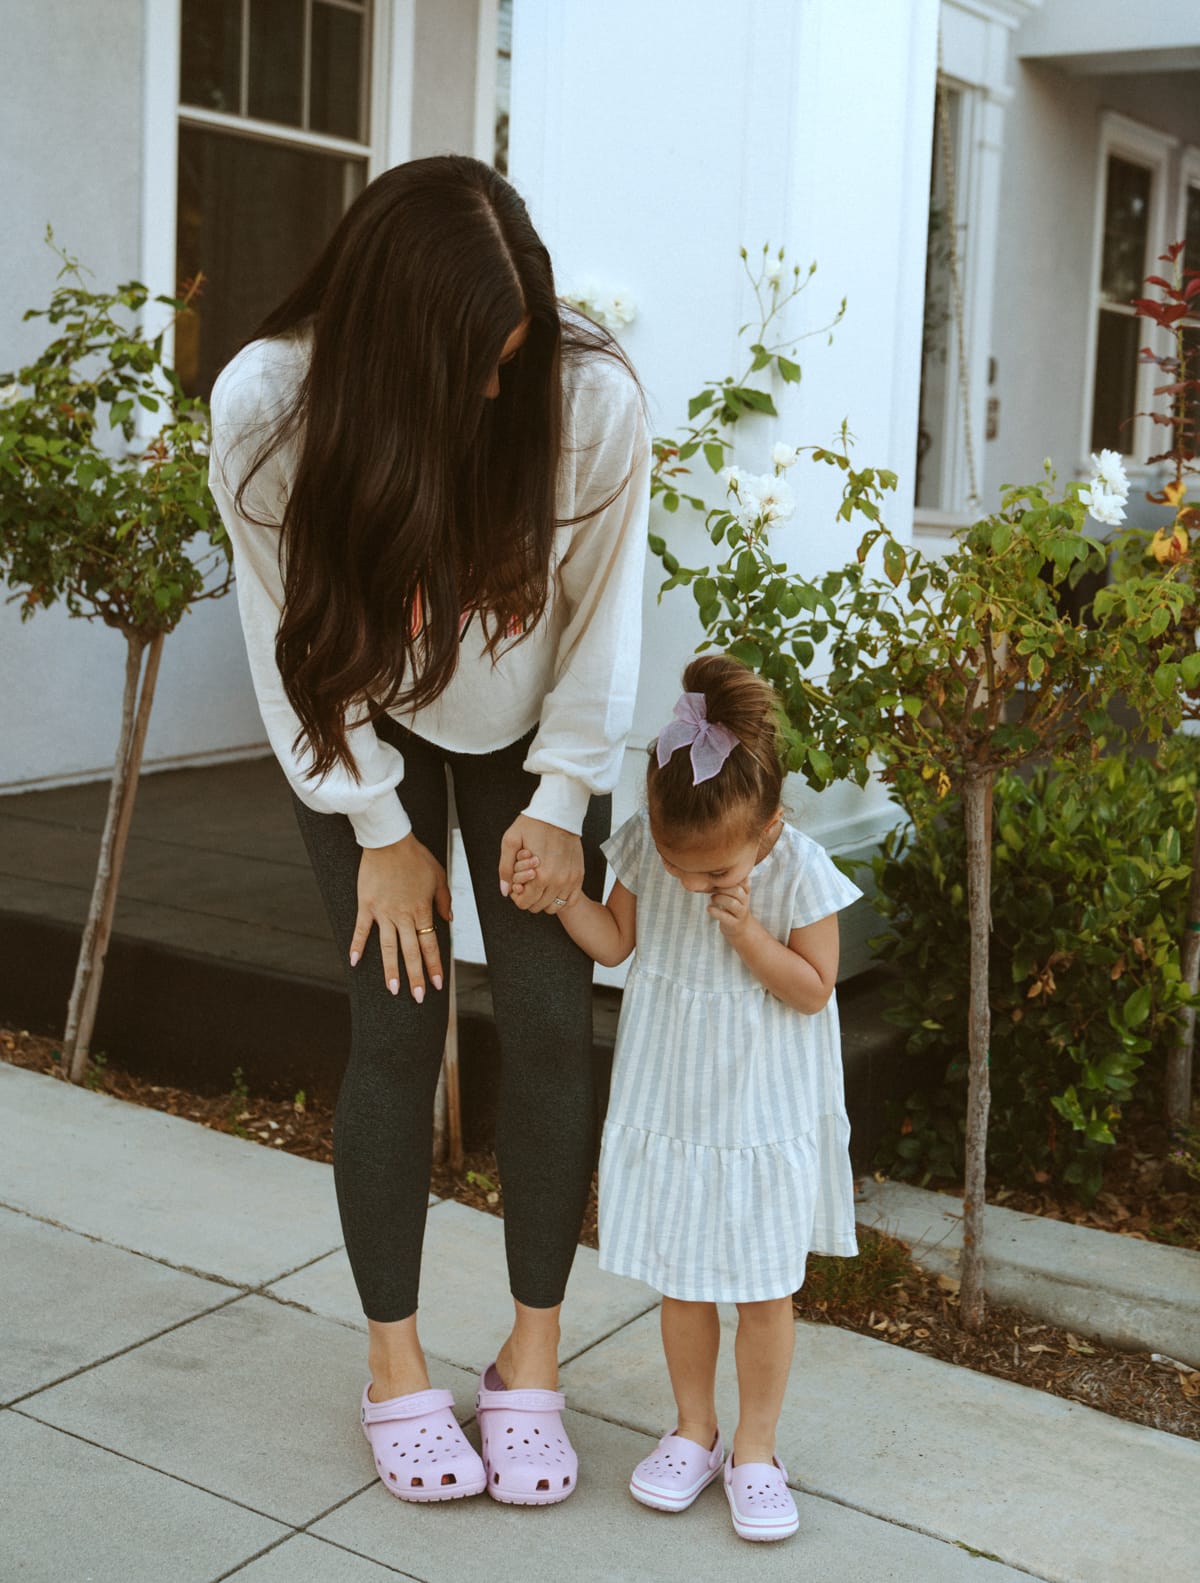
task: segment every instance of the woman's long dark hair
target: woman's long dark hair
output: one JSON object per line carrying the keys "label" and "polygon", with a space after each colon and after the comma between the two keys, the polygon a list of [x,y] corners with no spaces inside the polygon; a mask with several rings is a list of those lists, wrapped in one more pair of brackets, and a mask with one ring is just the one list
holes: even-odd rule
{"label": "woman's long dark hair", "polygon": [[[275,643],[277,664],[316,778],[340,763],[356,773],[346,736],[347,710],[366,702],[375,713],[427,705],[447,687],[458,662],[461,613],[474,607],[484,624],[489,651],[535,626],[546,607],[561,439],[563,358],[598,352],[624,358],[609,337],[577,320],[561,320],[550,259],[516,191],[487,164],[452,154],[410,162],[382,174],[354,201],[310,273],[255,331],[254,340],[312,330],[311,360],[293,405],[265,442],[236,497],[241,511],[249,481],[272,453],[291,438],[298,442],[298,461],[282,525],[280,552],[285,604]],[[519,353],[501,371],[499,397],[484,396],[509,335],[528,317],[528,332]]]}

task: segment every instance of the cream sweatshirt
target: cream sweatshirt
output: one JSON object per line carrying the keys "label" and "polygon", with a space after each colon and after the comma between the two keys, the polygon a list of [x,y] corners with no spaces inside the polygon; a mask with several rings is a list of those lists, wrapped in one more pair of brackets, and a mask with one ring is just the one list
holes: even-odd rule
{"label": "cream sweatshirt", "polygon": [[[451,751],[476,754],[499,750],[538,726],[524,766],[541,780],[525,812],[540,820],[579,834],[590,796],[614,789],[632,717],[639,665],[650,451],[639,391],[626,370],[613,358],[596,356],[564,368],[563,451],[557,498],[559,518],[575,517],[604,501],[631,472],[626,489],[600,513],[558,530],[553,541],[549,602],[540,623],[522,641],[500,646],[495,662],[487,653],[478,617],[466,624],[456,673],[445,691],[428,706],[395,717],[417,735]],[[303,335],[248,344],[224,369],[212,392],[211,488],[233,546],[239,609],[255,692],[272,749],[300,800],[315,811],[348,815],[361,846],[378,847],[400,840],[411,830],[403,805],[403,755],[380,739],[362,711],[347,732],[360,780],[339,766],[317,781],[308,776],[308,750],[292,751],[298,728],[275,662],[274,647],[283,600],[278,531],[296,466],[295,445],[279,448],[255,477],[246,495],[247,517],[235,505],[237,489],[275,420],[287,409],[306,367],[310,342]]]}

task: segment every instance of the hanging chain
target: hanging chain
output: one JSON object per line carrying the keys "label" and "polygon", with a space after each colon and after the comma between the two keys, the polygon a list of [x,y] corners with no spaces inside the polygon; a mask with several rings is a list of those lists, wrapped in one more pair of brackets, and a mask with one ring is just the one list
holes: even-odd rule
{"label": "hanging chain", "polygon": [[939,30],[937,86],[938,130],[941,147],[947,216],[947,232],[949,243],[949,259],[954,312],[965,457],[968,477],[967,505],[973,513],[980,503],[970,406],[969,376],[966,352],[965,315],[957,235],[954,164],[952,151],[948,99],[948,80],[943,70],[942,39]]}

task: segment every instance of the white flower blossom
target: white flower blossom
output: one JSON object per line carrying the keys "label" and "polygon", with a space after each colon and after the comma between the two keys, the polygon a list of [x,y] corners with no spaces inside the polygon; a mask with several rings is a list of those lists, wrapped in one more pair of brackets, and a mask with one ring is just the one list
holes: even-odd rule
{"label": "white flower blossom", "polygon": [[782,273],[782,260],[776,256],[769,259],[764,266],[764,279],[773,285],[780,281]]}
{"label": "white flower blossom", "polygon": [[632,323],[636,316],[636,306],[628,292],[622,289],[603,291],[593,280],[588,280],[563,293],[564,300],[576,307],[607,329],[616,332]]}
{"label": "white flower blossom", "polygon": [[21,390],[19,385],[13,382],[0,386],[0,408],[9,407],[15,405],[17,401],[21,399]]}
{"label": "white flower blossom", "polygon": [[1091,457],[1094,474],[1091,484],[1093,491],[1098,484],[1103,491],[1117,497],[1122,503],[1127,499],[1130,487],[1121,455],[1110,449],[1104,449],[1098,455],[1093,453]]}
{"label": "white flower blossom", "polygon": [[783,442],[779,442],[774,445],[772,452],[772,459],[774,466],[778,469],[788,469],[798,460],[800,453],[799,447],[794,447]]}
{"label": "white flower blossom", "polygon": [[1091,456],[1094,475],[1087,486],[1080,490],[1079,499],[1093,519],[1104,525],[1117,526],[1125,520],[1125,509],[1130,484],[1119,453],[1107,449]]}
{"label": "white flower blossom", "polygon": [[761,518],[767,524],[788,520],[794,514],[795,502],[791,487],[785,479],[764,473],[756,482],[755,491],[758,497]]}

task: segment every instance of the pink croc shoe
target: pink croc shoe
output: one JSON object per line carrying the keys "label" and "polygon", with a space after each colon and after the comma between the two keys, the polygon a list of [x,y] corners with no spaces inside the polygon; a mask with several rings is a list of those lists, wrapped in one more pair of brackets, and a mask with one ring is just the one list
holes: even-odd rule
{"label": "pink croc shoe", "polygon": [[653,1451],[636,1466],[630,1481],[630,1493],[642,1504],[658,1510],[676,1512],[688,1509],[707,1486],[720,1475],[724,1458],[723,1443],[719,1431],[710,1451],[701,1445],[674,1432],[664,1436]]}
{"label": "pink croc shoe", "polygon": [[752,1541],[779,1541],[794,1534],[799,1526],[798,1512],[786,1479],[786,1470],[776,1457],[772,1464],[750,1463],[734,1465],[732,1456],[725,1468],[724,1485],[735,1531],[741,1538]]}
{"label": "pink croc shoe", "polygon": [[466,1440],[454,1416],[452,1392],[444,1389],[431,1389],[373,1403],[364,1388],[361,1413],[362,1430],[371,1446],[379,1477],[389,1492],[402,1500],[420,1502],[453,1500],[481,1493],[487,1485],[482,1460]]}
{"label": "pink croc shoe", "polygon": [[520,1505],[548,1505],[564,1500],[574,1491],[577,1477],[577,1458],[560,1417],[566,1401],[561,1392],[544,1389],[505,1389],[494,1363],[482,1373],[476,1401],[487,1492],[500,1503]]}

